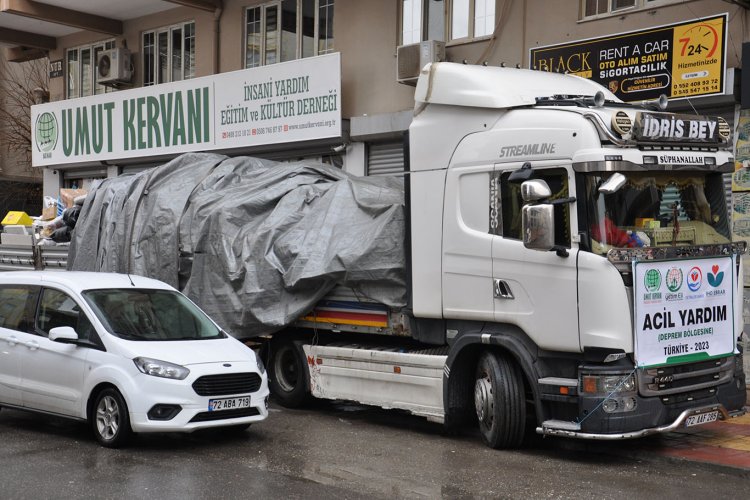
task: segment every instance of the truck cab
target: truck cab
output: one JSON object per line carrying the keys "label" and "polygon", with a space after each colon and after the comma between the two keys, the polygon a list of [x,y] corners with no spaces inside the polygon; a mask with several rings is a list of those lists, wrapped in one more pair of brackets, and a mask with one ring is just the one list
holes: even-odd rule
{"label": "truck cab", "polygon": [[742,333],[742,243],[733,243],[721,174],[734,171],[729,125],[721,118],[667,114],[658,103],[626,104],[598,84],[578,77],[526,70],[437,63],[424,67],[415,92],[415,116],[409,131],[410,165],[412,308],[414,318],[432,318],[435,328],[420,334],[423,340],[448,343],[443,397],[446,422],[465,420],[467,408],[473,407],[485,440],[495,448],[520,442],[523,427],[518,421],[534,413],[538,433],[600,439],[635,437],[744,414],[745,383],[738,340]]}

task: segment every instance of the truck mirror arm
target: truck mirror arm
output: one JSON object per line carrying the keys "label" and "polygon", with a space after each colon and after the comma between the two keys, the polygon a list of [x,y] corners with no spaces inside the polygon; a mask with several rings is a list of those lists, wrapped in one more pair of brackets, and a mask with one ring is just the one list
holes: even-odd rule
{"label": "truck mirror arm", "polygon": [[576,197],[568,197],[564,198],[547,201],[545,203],[552,205],[560,205],[569,203],[573,203],[577,201]]}

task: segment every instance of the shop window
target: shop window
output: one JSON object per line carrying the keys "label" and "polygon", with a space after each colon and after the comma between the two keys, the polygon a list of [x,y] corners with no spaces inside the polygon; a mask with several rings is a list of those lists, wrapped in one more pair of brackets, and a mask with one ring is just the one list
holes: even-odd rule
{"label": "shop window", "polygon": [[192,79],[195,75],[195,23],[191,21],[142,33],[143,86]]}
{"label": "shop window", "polygon": [[75,48],[67,49],[66,54],[66,66],[67,70],[66,91],[67,98],[73,98],[89,96],[93,94],[101,94],[110,92],[114,89],[105,86],[98,83],[98,73],[96,70],[96,62],[98,54],[105,50],[113,49],[116,45],[115,39],[94,44]]}
{"label": "shop window", "polygon": [[281,0],[245,9],[245,67],[250,68],[334,52],[333,21],[334,0]]}

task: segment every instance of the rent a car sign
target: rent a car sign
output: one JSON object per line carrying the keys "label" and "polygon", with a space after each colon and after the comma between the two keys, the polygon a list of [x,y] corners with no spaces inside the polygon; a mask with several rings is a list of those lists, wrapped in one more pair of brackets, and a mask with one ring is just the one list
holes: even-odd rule
{"label": "rent a car sign", "polygon": [[735,348],[734,309],[735,264],[734,257],[727,256],[676,261],[637,261],[633,264],[634,295],[635,356],[638,367],[645,367],[683,363],[733,354]]}

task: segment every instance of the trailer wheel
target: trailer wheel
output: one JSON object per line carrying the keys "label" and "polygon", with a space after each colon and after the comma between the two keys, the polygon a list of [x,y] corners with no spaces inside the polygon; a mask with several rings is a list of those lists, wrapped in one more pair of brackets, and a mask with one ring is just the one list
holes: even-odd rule
{"label": "trailer wheel", "polygon": [[302,406],[309,398],[309,390],[307,386],[305,372],[305,361],[296,346],[290,341],[283,341],[272,344],[271,353],[272,358],[269,367],[269,385],[271,391],[282,406],[293,408]]}
{"label": "trailer wheel", "polygon": [[485,352],[479,359],[476,372],[474,394],[475,408],[481,434],[486,444],[494,449],[519,447],[523,440],[525,431],[526,412],[523,379],[518,366],[507,355]]}

